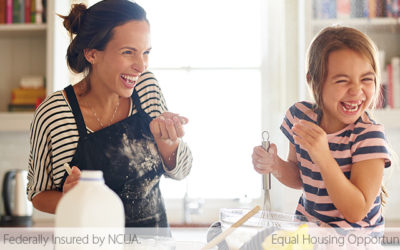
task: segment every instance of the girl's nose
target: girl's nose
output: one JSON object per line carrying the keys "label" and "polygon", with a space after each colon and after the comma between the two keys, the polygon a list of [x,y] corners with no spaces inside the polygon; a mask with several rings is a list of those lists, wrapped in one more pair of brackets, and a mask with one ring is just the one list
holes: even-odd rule
{"label": "girl's nose", "polygon": [[357,95],[361,92],[362,88],[362,87],[361,83],[357,82],[353,82],[350,87],[349,92],[349,93],[353,95]]}

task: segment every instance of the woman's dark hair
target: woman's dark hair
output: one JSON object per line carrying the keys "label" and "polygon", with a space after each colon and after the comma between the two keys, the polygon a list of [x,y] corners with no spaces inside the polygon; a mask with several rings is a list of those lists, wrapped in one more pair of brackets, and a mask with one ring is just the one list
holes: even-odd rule
{"label": "woman's dark hair", "polygon": [[103,51],[113,35],[113,29],[117,26],[121,25],[129,21],[144,21],[148,22],[145,10],[139,5],[128,0],[103,0],[88,8],[83,4],[73,4],[68,16],[58,15],[64,19],[63,24],[65,28],[69,31],[72,40],[67,51],[67,62],[71,70],[76,73],[89,72],[91,71],[91,65],[85,58],[84,53],[84,49],[94,49]]}

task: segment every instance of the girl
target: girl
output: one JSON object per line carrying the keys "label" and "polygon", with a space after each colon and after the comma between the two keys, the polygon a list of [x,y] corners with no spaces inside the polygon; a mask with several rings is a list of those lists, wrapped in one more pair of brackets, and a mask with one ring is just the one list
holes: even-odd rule
{"label": "girl", "polygon": [[[192,161],[190,150],[180,138],[184,136],[183,125],[187,123],[187,118],[168,112],[162,93],[154,76],[147,71],[149,53],[151,49],[149,27],[145,11],[137,4],[127,0],[104,0],[88,8],[82,4],[73,5],[70,14],[62,17],[66,28],[73,38],[67,52],[68,65],[75,73],[87,73],[83,80],[51,95],[37,108],[31,127],[28,196],[36,209],[53,214],[60,198],[78,182],[81,170],[94,169],[103,171],[105,182],[120,197],[124,204],[127,227],[168,227],[166,213],[159,186],[160,177],[164,174],[176,179],[182,179],[189,173]],[[72,173],[68,178],[62,166],[65,162],[73,166]]]}
{"label": "girl", "polygon": [[290,107],[281,126],[282,131],[290,141],[289,153],[287,161],[281,159],[277,154],[276,145],[272,144],[268,153],[260,145],[254,148],[252,159],[255,170],[261,174],[271,173],[281,182],[290,187],[303,190],[297,207],[296,214],[312,217],[333,227],[348,228],[383,228],[384,222],[381,212],[381,185],[384,168],[391,166],[383,126],[371,119],[367,110],[374,107],[378,98],[380,89],[379,70],[375,45],[368,37],[356,29],[345,27],[329,27],[322,30],[314,39],[309,48],[307,62],[307,81],[316,103],[299,102]]}

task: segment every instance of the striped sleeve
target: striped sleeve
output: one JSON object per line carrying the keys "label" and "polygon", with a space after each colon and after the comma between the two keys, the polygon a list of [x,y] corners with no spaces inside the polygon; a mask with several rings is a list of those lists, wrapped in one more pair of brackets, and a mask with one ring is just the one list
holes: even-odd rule
{"label": "striped sleeve", "polygon": [[149,116],[153,118],[157,117],[164,112],[168,110],[164,98],[157,80],[154,75],[150,72],[144,72],[141,76],[135,88],[138,93],[139,99],[140,97],[141,106],[144,111],[149,114]]}
{"label": "striped sleeve", "polygon": [[367,127],[361,131],[355,139],[353,144],[351,148],[352,154],[352,159],[353,163],[363,161],[365,160],[378,159],[380,158],[385,160],[385,167],[389,167],[391,164],[390,155],[388,149],[387,141],[385,137],[383,125],[377,124],[362,124]]}
{"label": "striped sleeve", "polygon": [[298,102],[291,106],[287,111],[280,128],[283,133],[289,140],[292,144],[296,144],[294,143],[292,127],[297,121],[302,120],[310,121],[311,122],[316,123],[318,119],[318,114],[314,111],[315,107],[312,103],[305,101],[301,101],[303,102]]}
{"label": "striped sleeve", "polygon": [[295,105],[294,105],[288,109],[282,123],[280,128],[283,133],[289,140],[293,145],[294,143],[293,135],[292,128],[292,127],[294,123],[294,119]]}
{"label": "striped sleeve", "polygon": [[[154,118],[159,116],[164,112],[168,111],[166,103],[160,87],[157,80],[154,75],[150,72],[144,72],[141,76],[136,87],[137,92],[141,102],[141,106],[144,111],[149,114],[150,117]],[[190,149],[186,143],[181,139],[177,151],[176,166],[173,170],[169,170],[163,165],[165,171],[167,176],[171,178],[179,180],[185,178],[189,173],[191,169],[193,159]]]}
{"label": "striped sleeve", "polygon": [[28,162],[29,169],[28,174],[27,194],[29,200],[42,191],[53,190],[60,190],[61,180],[64,173],[63,164],[71,161],[76,149],[79,137],[74,117],[61,91],[59,91],[50,95],[36,110],[30,128],[30,150]]}

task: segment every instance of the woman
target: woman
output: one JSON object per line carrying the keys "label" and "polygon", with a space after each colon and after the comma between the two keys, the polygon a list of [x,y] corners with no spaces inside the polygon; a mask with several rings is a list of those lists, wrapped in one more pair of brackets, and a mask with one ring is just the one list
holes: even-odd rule
{"label": "woman", "polygon": [[[168,112],[158,84],[152,73],[146,71],[148,64],[148,55],[151,49],[149,27],[145,12],[138,4],[125,0],[104,0],[87,9],[84,4],[73,5],[69,16],[61,16],[64,20],[64,25],[73,37],[67,52],[68,66],[76,73],[85,73],[86,77],[76,84],[51,94],[37,109],[31,127],[28,196],[36,209],[53,214],[60,198],[78,182],[81,170],[95,169],[103,171],[105,183],[120,196],[124,204],[127,227],[168,227],[164,204],[159,187],[160,178],[163,174],[176,179],[183,179],[190,171],[192,159],[190,150],[180,138],[184,135],[183,125],[187,123],[187,118]],[[64,163],[69,163],[72,167],[72,173],[68,178],[63,168]]]}

